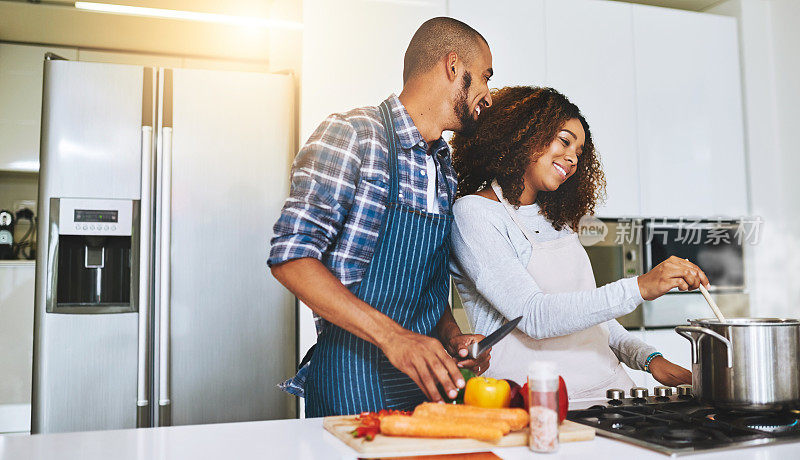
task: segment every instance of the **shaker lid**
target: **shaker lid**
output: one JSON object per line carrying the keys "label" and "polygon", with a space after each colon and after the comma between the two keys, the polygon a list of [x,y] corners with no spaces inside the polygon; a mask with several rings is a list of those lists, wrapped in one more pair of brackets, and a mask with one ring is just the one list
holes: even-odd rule
{"label": "shaker lid", "polygon": [[529,364],[528,371],[528,377],[532,380],[537,380],[544,381],[558,379],[558,374],[556,368],[556,363],[552,361],[547,361],[542,360],[538,361],[534,361]]}

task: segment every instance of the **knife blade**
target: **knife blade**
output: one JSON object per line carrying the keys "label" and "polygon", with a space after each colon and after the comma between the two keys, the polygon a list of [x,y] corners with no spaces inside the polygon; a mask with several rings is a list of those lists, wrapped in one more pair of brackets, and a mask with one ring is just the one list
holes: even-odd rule
{"label": "knife blade", "polygon": [[519,316],[503,325],[479,342],[472,344],[469,351],[469,358],[476,359],[506,336],[513,330],[514,330],[521,320],[523,316]]}

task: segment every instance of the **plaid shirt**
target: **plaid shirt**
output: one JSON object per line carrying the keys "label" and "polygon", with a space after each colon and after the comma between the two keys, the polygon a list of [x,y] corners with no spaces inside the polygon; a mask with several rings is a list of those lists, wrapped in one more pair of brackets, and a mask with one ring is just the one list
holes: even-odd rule
{"label": "plaid shirt", "polygon": [[[291,190],[276,225],[268,262],[270,266],[298,258],[311,257],[318,259],[346,286],[354,285],[362,279],[376,247],[388,200],[389,179],[387,134],[377,107],[364,107],[342,114],[332,114],[318,127],[296,157],[292,169]],[[428,190],[427,155],[431,155],[436,167],[435,179],[439,213],[451,212],[457,181],[447,143],[441,138],[427,145],[400,100],[393,94],[388,99],[399,144],[398,154],[399,198],[401,203],[423,212],[427,212]],[[307,362],[294,377],[280,383],[278,387],[292,394],[303,397],[308,368]],[[319,334],[326,324],[325,320],[315,315],[316,330]]]}
{"label": "plaid shirt", "polygon": [[[311,257],[318,259],[347,287],[361,280],[374,253],[386,208],[389,181],[387,136],[377,107],[363,107],[341,114],[330,115],[315,131],[295,158],[292,169],[291,190],[276,224],[268,262],[270,266],[298,258]],[[436,165],[436,188],[440,213],[450,213],[457,182],[447,143],[440,137],[429,146],[424,140],[398,97],[393,94],[388,99],[399,141],[399,199],[401,203],[423,212],[427,211],[427,192],[428,184],[426,155],[431,155]],[[446,189],[440,184],[447,184],[450,194]]]}

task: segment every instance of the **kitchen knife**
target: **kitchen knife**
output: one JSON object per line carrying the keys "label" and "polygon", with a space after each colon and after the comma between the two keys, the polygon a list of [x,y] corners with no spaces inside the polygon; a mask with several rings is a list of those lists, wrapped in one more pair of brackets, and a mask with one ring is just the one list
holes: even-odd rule
{"label": "kitchen knife", "polygon": [[469,351],[469,358],[475,359],[482,355],[487,350],[496,344],[506,336],[513,330],[514,330],[521,320],[523,316],[519,316],[503,325],[488,336],[478,342],[471,345]]}

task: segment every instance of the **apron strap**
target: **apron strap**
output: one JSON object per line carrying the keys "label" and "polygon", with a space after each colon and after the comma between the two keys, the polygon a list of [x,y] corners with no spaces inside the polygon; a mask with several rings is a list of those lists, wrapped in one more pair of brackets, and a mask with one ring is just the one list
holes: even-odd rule
{"label": "apron strap", "polygon": [[535,244],[535,239],[533,235],[520,220],[516,210],[503,196],[501,187],[499,185],[496,179],[491,182],[491,186],[500,201],[514,222],[522,232],[527,240],[533,245]]}
{"label": "apron strap", "polygon": [[388,168],[390,176],[389,191],[388,198],[390,202],[399,203],[399,179],[396,142],[397,137],[392,118],[390,108],[387,101],[383,101],[379,106],[379,110],[387,135],[388,161]]}

